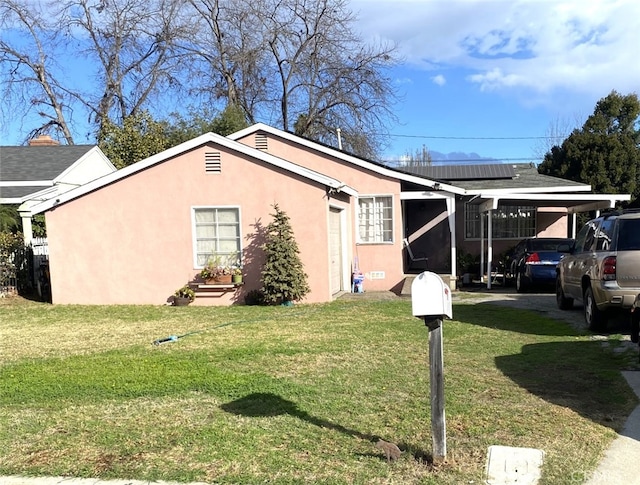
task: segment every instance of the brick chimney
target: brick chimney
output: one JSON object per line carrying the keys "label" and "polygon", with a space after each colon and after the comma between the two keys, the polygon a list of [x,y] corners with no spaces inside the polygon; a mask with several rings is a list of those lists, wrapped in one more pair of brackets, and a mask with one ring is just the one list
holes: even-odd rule
{"label": "brick chimney", "polygon": [[50,135],[40,135],[36,138],[28,141],[28,146],[58,146],[60,143],[56,140],[52,139]]}

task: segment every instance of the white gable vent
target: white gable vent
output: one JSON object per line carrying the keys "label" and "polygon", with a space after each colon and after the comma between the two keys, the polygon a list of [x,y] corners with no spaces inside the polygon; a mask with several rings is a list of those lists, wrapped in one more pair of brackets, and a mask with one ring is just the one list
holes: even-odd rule
{"label": "white gable vent", "polygon": [[255,148],[259,150],[267,151],[268,149],[268,142],[267,135],[263,133],[257,133],[255,136]]}
{"label": "white gable vent", "polygon": [[206,152],[205,155],[205,173],[221,173],[221,159],[220,152]]}

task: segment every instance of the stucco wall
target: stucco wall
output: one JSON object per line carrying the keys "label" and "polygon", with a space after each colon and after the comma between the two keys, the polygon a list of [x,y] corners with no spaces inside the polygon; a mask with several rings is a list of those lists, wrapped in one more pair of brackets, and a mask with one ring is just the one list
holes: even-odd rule
{"label": "stucco wall", "polygon": [[[266,226],[271,220],[272,204],[277,202],[290,218],[312,290],[305,302],[325,301],[329,300],[327,222],[328,202],[324,187],[261,162],[213,145],[199,148],[159,164],[46,212],[54,303],[109,304],[164,304],[177,288],[194,279],[200,270],[194,266],[191,214],[193,206],[239,206],[243,251],[249,249],[257,225]],[[257,250],[258,260],[254,259],[253,272],[245,275],[246,284],[242,289],[227,293],[206,293],[211,296],[199,295],[194,304],[227,304],[241,300],[245,292],[259,286],[259,274],[256,270],[261,256]],[[211,151],[221,151],[222,171],[218,174],[205,174],[204,154]],[[348,201],[338,202],[348,209]]]}
{"label": "stucco wall", "polygon": [[[401,188],[400,182],[396,179],[383,176],[373,171],[357,167],[338,158],[334,158],[294,142],[268,134],[268,152],[279,157],[325,174],[344,182],[349,186],[358,191],[359,195],[389,195],[393,197],[394,228],[393,233],[393,243],[375,244],[357,244],[357,204],[354,200],[351,210],[350,239],[352,243],[350,250],[353,265],[357,258],[359,269],[365,274],[364,291],[384,291],[396,288],[404,282],[402,243],[403,236],[402,209],[399,197]],[[255,146],[255,135],[252,134],[239,141],[253,147]]]}

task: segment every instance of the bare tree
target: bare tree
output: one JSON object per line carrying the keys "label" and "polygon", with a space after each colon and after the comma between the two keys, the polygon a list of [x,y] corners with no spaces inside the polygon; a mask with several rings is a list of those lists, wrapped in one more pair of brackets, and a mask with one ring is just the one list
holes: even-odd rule
{"label": "bare tree", "polygon": [[182,64],[190,71],[191,93],[201,98],[205,102],[215,102],[222,101],[224,105],[240,107],[249,121],[253,123],[257,120],[257,105],[264,100],[266,80],[263,71],[264,57],[259,22],[250,6],[250,2],[245,0],[189,0],[188,2],[195,14],[192,18],[195,30],[198,34],[195,42],[193,37],[182,39],[181,48],[183,53],[189,61]]}
{"label": "bare tree", "polygon": [[545,132],[544,137],[538,140],[533,148],[533,152],[536,159],[542,161],[554,146],[560,146],[565,139],[576,129],[583,125],[584,117],[576,114],[573,119],[557,117],[550,122]]}
{"label": "bare tree", "polygon": [[178,0],[154,0],[143,2],[136,0],[71,0],[64,5],[61,16],[61,21],[68,34],[85,39],[81,53],[97,64],[97,78],[99,87],[87,93],[77,93],[76,98],[89,109],[91,120],[100,127],[104,119],[110,118],[120,124],[129,116],[137,114],[154,95],[178,87],[179,60],[173,53],[174,43],[178,35],[183,36],[187,28],[180,10],[182,3]]}
{"label": "bare tree", "polygon": [[[98,136],[107,120],[121,126],[127,118],[147,109],[152,114],[166,115],[176,108],[184,112],[196,105],[221,108],[228,106],[240,107],[249,122],[262,121],[334,146],[338,144],[336,132],[340,128],[344,149],[371,159],[386,140],[379,135],[394,118],[391,107],[396,98],[392,83],[384,72],[396,62],[393,46],[365,44],[355,30],[356,18],[344,0],[147,0],[34,0],[26,7],[23,0],[0,0],[3,30],[9,32],[0,43],[1,74],[12,106],[37,112],[45,119],[34,131],[58,130],[67,143],[73,144],[74,122]],[[80,63],[86,72],[78,75],[75,64]]]}
{"label": "bare tree", "polygon": [[[32,114],[37,114],[41,121],[37,122],[37,126],[31,129],[26,140],[42,133],[48,133],[65,140],[66,144],[74,144],[74,139],[69,124],[71,113],[71,94],[60,82],[60,69],[56,62],[56,55],[60,50],[63,39],[59,31],[50,21],[46,10],[41,4],[34,2],[27,5],[23,2],[10,0],[0,0],[0,24],[4,33],[0,40],[0,59],[3,94],[2,114],[5,120],[13,119],[17,116],[27,118]],[[8,40],[12,32],[12,43]]]}
{"label": "bare tree", "polygon": [[249,121],[260,119],[289,131],[333,145],[337,144],[336,129],[341,128],[346,149],[365,156],[373,156],[383,140],[377,133],[384,131],[385,123],[394,118],[390,108],[395,98],[391,82],[383,73],[396,62],[393,46],[367,46],[354,30],[356,18],[343,0],[195,0],[189,2],[199,16],[206,45],[185,43],[185,49],[198,59],[197,67],[211,89],[210,94],[229,103],[236,103],[244,109]]}
{"label": "bare tree", "polygon": [[[160,103],[156,96],[180,89],[178,60],[173,51],[173,43],[178,35],[183,36],[188,24],[181,14],[183,3],[179,0],[153,0],[142,3],[135,0],[71,0],[62,5],[54,0],[24,3],[17,0],[0,0],[3,28],[10,33],[0,41],[0,59],[3,65],[2,75],[6,88],[5,96],[16,104],[26,99],[31,112],[35,110],[45,121],[34,129],[31,134],[55,130],[61,133],[67,144],[74,144],[70,116],[77,111],[85,114],[89,124],[98,134],[104,121],[109,118],[120,125],[126,117],[136,114],[151,102]],[[94,71],[82,74],[82,81],[70,77],[69,69],[87,64]],[[67,65],[60,65],[58,59],[64,59]]]}

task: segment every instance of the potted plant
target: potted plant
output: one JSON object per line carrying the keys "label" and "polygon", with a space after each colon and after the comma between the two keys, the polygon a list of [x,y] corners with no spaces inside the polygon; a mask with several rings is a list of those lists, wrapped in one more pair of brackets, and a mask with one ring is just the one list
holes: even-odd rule
{"label": "potted plant", "polygon": [[237,284],[238,284],[242,283],[243,277],[242,273],[242,269],[239,267],[234,267],[232,270],[232,283]]}
{"label": "potted plant", "polygon": [[206,265],[200,272],[200,277],[204,280],[206,284],[230,284],[232,281],[232,266],[224,262],[220,256],[216,255],[210,257]]}
{"label": "potted plant", "polygon": [[173,301],[174,306],[185,306],[192,302],[195,298],[195,291],[188,285],[184,285],[184,286],[175,291]]}
{"label": "potted plant", "polygon": [[231,283],[232,279],[232,268],[227,266],[220,266],[213,264],[209,264],[203,268],[200,273],[200,277],[204,280],[206,284],[220,284]]}

